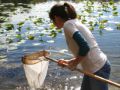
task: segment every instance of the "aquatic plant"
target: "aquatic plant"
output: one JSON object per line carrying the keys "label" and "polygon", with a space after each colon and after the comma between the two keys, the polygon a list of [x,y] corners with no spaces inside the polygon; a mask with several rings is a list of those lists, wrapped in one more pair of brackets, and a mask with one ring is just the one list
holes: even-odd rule
{"label": "aquatic plant", "polygon": [[[25,39],[32,40],[36,40],[36,39],[42,43],[46,41],[42,39],[44,38],[43,37],[48,35],[49,36],[52,38],[55,38],[56,37],[58,33],[62,33],[62,32],[61,28],[60,30],[56,30],[56,28],[52,22],[48,20],[47,22],[45,18],[43,18],[35,16],[31,16],[27,18],[23,21],[18,22],[16,25],[13,24],[12,23],[8,23],[3,26],[2,25],[2,29],[4,26],[5,30],[1,29],[0,28],[0,33],[5,33],[5,31],[10,31],[15,29],[16,29],[16,32],[15,31],[16,35],[15,36],[16,40],[12,40],[11,38],[7,38],[7,40],[10,44],[11,43],[15,41],[20,42],[20,41]],[[81,1],[84,5],[83,4],[83,8],[78,10],[79,13],[77,17],[79,18],[82,23],[87,25],[91,31],[95,30],[95,29],[99,31],[100,35],[104,34],[103,33],[102,31],[106,28],[106,24],[110,21],[101,17],[108,13],[110,14],[111,12],[114,17],[115,17],[119,15],[119,12],[117,10],[117,5],[113,2],[115,1],[111,0],[108,2],[95,2],[91,0],[87,1],[83,1],[85,0]],[[32,22],[30,23],[34,24],[34,27],[27,26],[24,31],[22,28],[24,27],[24,25],[27,21]],[[41,25],[45,25],[43,24],[47,24],[50,26],[46,27],[43,27],[43,29],[41,33],[38,28],[43,26]],[[116,24],[116,28],[119,29],[120,27],[120,25],[118,24]],[[3,22],[5,18],[4,18],[0,19],[1,21],[3,20]],[[38,33],[40,35],[35,35]],[[50,11],[46,11],[47,13]],[[17,29],[14,27],[16,26],[17,28]],[[95,5],[98,4],[100,5]],[[9,34],[8,32],[7,34]]]}
{"label": "aquatic plant", "polygon": [[31,35],[31,34],[27,36],[29,40],[34,40],[35,36],[34,38],[34,35]]}
{"label": "aquatic plant", "polygon": [[120,23],[119,23],[117,24],[116,25],[118,30],[120,30]]}
{"label": "aquatic plant", "polygon": [[38,18],[32,22],[35,24],[38,25],[43,23],[43,18]]}
{"label": "aquatic plant", "polygon": [[1,23],[5,22],[9,19],[4,16],[1,16],[0,14],[0,23]]}
{"label": "aquatic plant", "polygon": [[6,24],[5,23],[5,28],[7,31],[12,30],[14,29],[14,25],[10,23]]}

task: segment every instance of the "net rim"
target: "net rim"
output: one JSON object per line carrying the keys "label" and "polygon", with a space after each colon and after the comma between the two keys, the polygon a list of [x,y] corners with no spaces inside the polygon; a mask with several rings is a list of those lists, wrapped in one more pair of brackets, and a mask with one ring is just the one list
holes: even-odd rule
{"label": "net rim", "polygon": [[43,51],[34,52],[34,53],[27,54],[22,57],[22,63],[25,64],[35,64],[41,61],[40,60],[39,58],[45,56],[49,56],[51,54],[47,51],[43,50]]}

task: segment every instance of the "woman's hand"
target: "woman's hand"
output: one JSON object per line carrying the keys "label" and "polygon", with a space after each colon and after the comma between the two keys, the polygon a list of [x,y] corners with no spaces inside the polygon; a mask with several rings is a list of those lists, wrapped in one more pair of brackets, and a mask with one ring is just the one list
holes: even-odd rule
{"label": "woman's hand", "polygon": [[68,61],[63,59],[59,60],[58,61],[58,65],[62,67],[67,67],[68,65]]}
{"label": "woman's hand", "polygon": [[74,70],[80,62],[79,58],[74,58],[70,60],[62,60],[62,59],[58,61],[58,65],[63,67],[67,67],[72,70]]}
{"label": "woman's hand", "polygon": [[75,59],[71,59],[68,63],[69,69],[74,70],[80,62],[79,58],[73,58]]}

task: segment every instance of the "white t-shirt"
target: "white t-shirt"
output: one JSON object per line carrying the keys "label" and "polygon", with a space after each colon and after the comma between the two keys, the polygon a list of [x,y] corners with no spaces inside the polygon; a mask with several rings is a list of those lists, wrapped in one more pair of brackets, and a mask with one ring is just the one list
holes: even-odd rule
{"label": "white t-shirt", "polygon": [[93,35],[89,29],[78,20],[76,19],[71,19],[73,20],[69,20],[64,23],[64,26],[63,26],[66,39],[67,44],[69,49],[73,54],[76,58],[78,55],[78,53],[80,49],[80,47],[73,38],[74,33],[78,31],[80,32],[80,34],[88,44],[88,45],[90,49],[88,53],[85,57],[84,60],[80,61],[82,62],[80,63],[83,69],[83,70],[88,71],[93,73],[97,71],[101,68],[102,68],[105,63],[107,59],[107,57],[100,49]]}

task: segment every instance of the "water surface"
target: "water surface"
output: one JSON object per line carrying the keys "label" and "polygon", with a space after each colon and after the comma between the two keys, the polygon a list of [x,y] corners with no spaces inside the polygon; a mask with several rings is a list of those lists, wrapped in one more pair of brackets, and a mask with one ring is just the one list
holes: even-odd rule
{"label": "water surface", "polygon": [[[41,43],[35,40],[34,41],[26,40],[22,42],[24,43],[16,44],[17,43],[2,46],[1,45],[2,49],[0,49],[0,57],[1,55],[0,62],[0,90],[22,90],[26,88],[28,86],[27,81],[25,77],[24,70],[22,65],[21,58],[24,54],[34,52],[39,50],[48,49],[56,52],[52,54],[52,57],[56,59],[63,58],[70,58],[71,56],[63,54],[57,53],[58,50],[58,52],[71,53],[67,51],[67,47],[63,33],[59,33],[57,38],[44,37],[45,41],[46,39],[48,41],[45,43]],[[112,28],[114,30],[105,30],[103,31],[103,35],[101,36],[97,30],[96,30],[92,32],[96,38],[97,41],[100,47],[103,51],[103,52],[107,54],[109,60],[110,60],[112,67],[110,79],[116,82],[120,83],[120,37],[120,31],[116,29],[114,24],[117,22],[119,22],[120,16],[115,17],[111,17],[111,15],[107,14],[103,18],[111,19],[110,20],[109,24],[108,22],[108,27]],[[79,90],[80,87],[83,74],[81,74],[81,73],[68,70],[69,69],[62,68],[58,66],[54,63],[50,62],[50,63],[47,76],[45,80],[44,87],[44,89],[47,88],[47,90]],[[24,20],[24,19],[32,16],[36,16],[48,19],[48,14],[47,12],[49,8],[48,9],[48,5],[50,7],[55,3],[53,2],[45,2],[47,3],[43,3],[32,5],[32,7],[29,11],[29,13],[21,13],[17,13],[17,15],[12,15],[10,18],[10,22],[12,22],[14,24]],[[42,31],[44,29],[41,27],[47,27],[48,25],[48,23],[44,24],[46,25],[40,25],[38,29]],[[0,38],[1,42],[5,43],[4,42],[4,40],[5,36],[1,36]],[[27,26],[31,26],[32,24],[28,21],[27,23],[26,21],[25,27]],[[111,90],[115,90],[113,86],[111,89]],[[34,26],[32,27],[36,29],[36,27]],[[18,9],[18,12],[21,10],[19,9]]]}

